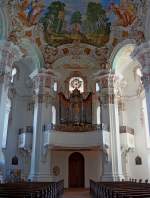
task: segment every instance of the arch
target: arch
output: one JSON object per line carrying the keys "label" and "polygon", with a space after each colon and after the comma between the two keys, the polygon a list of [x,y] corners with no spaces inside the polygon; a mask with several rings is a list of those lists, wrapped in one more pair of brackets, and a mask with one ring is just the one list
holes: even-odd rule
{"label": "arch", "polygon": [[126,40],[125,40],[117,45],[114,49],[111,55],[109,60],[110,64],[111,66],[112,64],[112,69],[116,74],[117,68],[118,70],[118,65],[117,63],[120,59],[120,57],[128,56],[125,58],[127,58],[127,62],[126,63],[132,62],[132,58],[130,57],[132,52],[133,52],[136,46],[136,41],[132,39],[128,39]]}
{"label": "arch", "polygon": [[84,166],[85,162],[84,161],[84,157],[81,153],[77,152],[72,153],[69,157],[69,187],[84,187],[84,182],[85,178],[84,173]]}
{"label": "arch", "polygon": [[44,61],[43,56],[40,50],[36,45],[35,43],[30,43],[32,42],[28,39],[24,38],[23,40],[22,38],[20,45],[22,48],[23,49],[27,52],[26,57],[24,61],[30,59],[32,60],[32,63],[30,63],[30,67],[33,67],[29,69],[32,71],[31,72],[35,70],[35,69],[39,69],[43,67],[44,67]]}

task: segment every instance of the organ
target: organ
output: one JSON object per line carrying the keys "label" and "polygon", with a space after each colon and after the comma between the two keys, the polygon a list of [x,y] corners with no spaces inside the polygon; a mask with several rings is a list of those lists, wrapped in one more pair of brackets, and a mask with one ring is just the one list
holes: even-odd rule
{"label": "organ", "polygon": [[90,93],[86,96],[88,97],[84,97],[84,93],[79,93],[81,92],[77,89],[74,89],[69,98],[66,98],[64,94],[62,93],[63,92],[59,93],[59,123],[62,124],[70,124],[76,126],[88,124],[92,124],[92,93]]}

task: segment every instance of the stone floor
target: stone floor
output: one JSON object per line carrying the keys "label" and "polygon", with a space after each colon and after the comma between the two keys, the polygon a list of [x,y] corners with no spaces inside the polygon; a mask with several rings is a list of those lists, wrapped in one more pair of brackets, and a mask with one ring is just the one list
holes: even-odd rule
{"label": "stone floor", "polygon": [[91,198],[90,193],[89,195],[89,190],[83,189],[68,189],[70,190],[66,190],[64,194],[63,198]]}

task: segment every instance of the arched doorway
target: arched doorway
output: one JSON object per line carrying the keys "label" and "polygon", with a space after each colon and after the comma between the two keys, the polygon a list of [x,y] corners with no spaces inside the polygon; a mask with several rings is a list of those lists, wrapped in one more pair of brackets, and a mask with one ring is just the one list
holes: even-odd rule
{"label": "arched doorway", "polygon": [[84,159],[83,155],[77,152],[76,152],[72,154],[71,154],[69,158],[69,187],[84,187]]}

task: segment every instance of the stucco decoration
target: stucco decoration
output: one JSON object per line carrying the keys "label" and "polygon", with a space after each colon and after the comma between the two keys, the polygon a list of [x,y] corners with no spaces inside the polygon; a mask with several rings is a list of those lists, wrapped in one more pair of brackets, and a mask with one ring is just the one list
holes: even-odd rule
{"label": "stucco decoration", "polygon": [[[33,39],[40,45],[41,45],[43,35],[45,40],[49,45],[56,46],[68,43],[71,43],[75,40],[80,40],[80,42],[95,45],[100,47],[104,45],[109,41],[111,36],[112,44],[118,43],[118,36],[123,39],[124,38],[132,37],[137,37],[142,39],[144,36],[142,22],[143,24],[143,11],[146,6],[144,2],[139,0],[134,1],[124,0],[105,1],[91,0],[85,1],[79,0],[78,2],[72,1],[63,0],[58,1],[46,0],[8,0],[8,9],[12,14],[12,21],[13,25],[25,27],[21,31],[16,34],[22,34]],[[16,27],[12,28],[15,29]]]}
{"label": "stucco decoration", "polygon": [[[76,1],[60,0],[56,1],[48,0],[7,0],[7,10],[10,21],[10,31],[8,36],[9,40],[19,45],[22,41],[22,39],[28,39],[34,45],[41,50],[43,55],[45,64],[40,63],[40,67],[44,66],[48,68],[51,68],[54,61],[62,56],[66,57],[71,54],[73,59],[80,59],[81,54],[87,57],[97,56],[98,60],[98,65],[109,65],[107,62],[107,54],[110,54],[115,46],[122,41],[126,39],[134,39],[138,43],[143,42],[145,38],[144,33],[144,27],[146,4],[144,1],[136,0],[131,1],[129,0],[122,0],[106,1],[92,0],[84,1],[80,0]],[[37,52],[38,59],[42,56]],[[92,46],[96,46],[93,49]]]}
{"label": "stucco decoration", "polygon": [[149,90],[150,78],[150,65],[149,67],[150,59],[150,41],[143,43],[135,48],[135,49],[132,54],[131,53],[133,59],[139,63],[142,69],[141,68],[142,74],[142,81],[146,90]]}
{"label": "stucco decoration", "polygon": [[27,58],[30,62],[31,68],[32,66],[31,70],[32,68],[31,73],[34,69],[38,69],[44,66],[44,62],[43,57],[40,50],[39,49],[36,45],[36,44],[32,42],[28,39],[27,38],[23,38],[22,40],[21,38],[19,45],[20,47],[24,53],[24,57],[27,61]]}
{"label": "stucco decoration", "polygon": [[[34,33],[32,27],[38,25],[43,31],[46,42],[53,46],[58,46],[62,44],[71,43],[75,40],[80,40],[80,42],[95,45],[100,47],[104,45],[109,41],[110,35],[112,36],[111,32],[117,26],[119,30],[114,30],[119,34],[112,38],[113,45],[118,42],[118,35],[123,38],[129,38],[131,33],[138,37],[144,37],[143,31],[142,27],[135,30],[135,25],[141,26],[142,22],[142,9],[145,5],[142,1],[138,0],[134,1],[124,0],[104,1],[92,0],[85,1],[79,0],[78,2],[63,0],[56,1],[38,0],[37,1],[33,0],[21,0],[15,1],[17,6],[16,13],[17,17],[21,22],[27,29],[25,34],[32,37]],[[37,36],[36,40],[40,45],[40,40]]]}
{"label": "stucco decoration", "polygon": [[4,41],[0,41],[0,68],[2,72],[5,67],[6,70],[6,67],[10,68],[12,67],[14,62],[19,61],[22,57],[23,54],[18,46],[15,45],[11,42]]}

